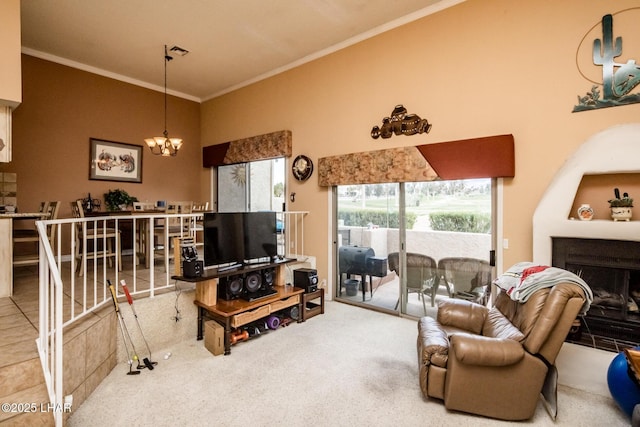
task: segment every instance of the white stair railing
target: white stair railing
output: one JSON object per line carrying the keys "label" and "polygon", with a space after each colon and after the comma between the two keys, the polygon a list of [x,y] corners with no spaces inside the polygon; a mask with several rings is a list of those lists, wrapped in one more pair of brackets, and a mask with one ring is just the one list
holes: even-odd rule
{"label": "white stair railing", "polygon": [[[91,237],[87,239],[87,230],[101,228],[114,228],[120,236],[122,221],[132,221],[132,252],[121,256],[131,256],[132,283],[128,284],[131,294],[153,297],[158,290],[173,287],[169,249],[169,237],[166,231],[162,242],[164,253],[162,261],[165,270],[156,276],[155,261],[154,227],[150,226],[158,221],[166,222],[171,218],[179,218],[183,237],[196,237],[195,220],[201,217],[202,213],[188,214],[138,214],[127,216],[110,216],[90,218],[77,218],[35,221],[39,236],[39,323],[37,345],[50,402],[54,410],[55,426],[62,426],[64,412],[70,410],[71,396],[63,396],[63,372],[64,328],[107,304],[112,304],[107,281],[117,285],[120,279],[120,256],[114,256],[103,250],[96,253],[87,261],[89,242],[94,249],[107,248],[107,236],[98,237],[98,233],[88,233]],[[277,218],[282,221],[281,233],[284,245],[283,252],[278,251],[278,255],[303,260],[310,256],[305,252],[304,239],[304,219],[308,212],[279,212]],[[147,242],[148,269],[139,266],[138,262],[141,249],[137,243]],[[57,239],[53,248],[47,237],[47,226],[57,227],[56,232]],[[77,242],[81,244],[82,256],[79,266],[75,255]],[[148,276],[142,281],[149,287],[138,286],[138,278],[144,270]],[[114,257],[112,268],[107,265],[109,257]],[[85,231],[78,237],[78,227]],[[68,235],[68,245],[61,244]],[[143,229],[142,234],[135,235],[138,229]],[[83,272],[78,278],[77,270]],[[138,227],[146,223],[147,227]],[[116,241],[116,250],[120,250]]]}
{"label": "white stair railing", "polygon": [[278,237],[282,241],[278,254],[288,258],[294,258],[302,262],[310,255],[305,252],[304,225],[304,218],[308,215],[309,211],[287,211],[277,213],[278,220],[282,221],[282,231]]}
{"label": "white stair railing", "polygon": [[[183,237],[191,235],[192,230],[189,226],[197,214],[147,215],[137,214],[129,216],[61,219],[35,222],[39,235],[39,323],[37,345],[50,402],[54,410],[55,426],[62,426],[64,409],[70,409],[70,401],[63,396],[63,362],[64,328],[107,304],[112,304],[107,281],[117,285],[120,279],[120,256],[113,256],[106,250],[98,250],[87,259],[91,252],[88,248],[107,249],[107,236],[86,231],[91,229],[114,228],[120,236],[122,221],[132,221],[132,251],[122,257],[131,257],[132,279],[129,288],[132,295],[145,294],[152,298],[158,290],[173,287],[171,280],[173,274],[168,249],[169,238],[166,230],[162,244],[165,255],[161,264],[155,264],[155,244],[148,245],[149,268],[144,270],[137,263],[140,248],[135,244],[143,237],[146,242],[154,242],[154,227],[146,226],[143,236],[136,236],[135,231],[141,223],[152,224],[159,220],[166,221],[171,218],[179,218]],[[52,247],[47,237],[47,226],[57,227],[55,247]],[[79,265],[75,254],[78,243],[82,257]],[[156,266],[164,264],[164,271],[156,274]],[[68,237],[68,244],[63,255],[63,240]],[[116,238],[114,250],[120,251],[119,245]],[[114,258],[111,268],[108,261],[110,257]],[[143,271],[149,276],[144,278]],[[78,236],[79,230],[84,231]]]}

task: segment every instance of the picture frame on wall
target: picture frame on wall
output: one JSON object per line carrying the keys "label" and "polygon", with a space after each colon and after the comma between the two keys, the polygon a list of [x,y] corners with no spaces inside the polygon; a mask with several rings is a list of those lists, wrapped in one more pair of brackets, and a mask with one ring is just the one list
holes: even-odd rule
{"label": "picture frame on wall", "polygon": [[142,157],[143,147],[139,145],[130,144],[119,142],[90,138],[90,169],[89,180],[95,180],[114,181],[142,183]]}

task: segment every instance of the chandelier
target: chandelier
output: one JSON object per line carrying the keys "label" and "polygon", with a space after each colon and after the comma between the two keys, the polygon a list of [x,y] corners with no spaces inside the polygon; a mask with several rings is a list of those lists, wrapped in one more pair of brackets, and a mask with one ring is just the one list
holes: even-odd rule
{"label": "chandelier", "polygon": [[166,157],[171,156],[176,156],[183,143],[182,138],[169,138],[167,128],[167,63],[174,58],[168,54],[166,44],[164,48],[164,129],[163,136],[159,136],[151,138],[146,138],[145,142],[148,146],[154,155],[161,155]]}

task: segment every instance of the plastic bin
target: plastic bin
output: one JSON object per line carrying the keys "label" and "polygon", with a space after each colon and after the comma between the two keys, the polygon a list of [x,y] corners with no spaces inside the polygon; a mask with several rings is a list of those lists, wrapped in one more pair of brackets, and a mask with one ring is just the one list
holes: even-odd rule
{"label": "plastic bin", "polygon": [[356,296],[358,292],[358,289],[360,284],[360,280],[354,279],[348,279],[344,281],[344,282],[346,289],[346,295],[349,296]]}

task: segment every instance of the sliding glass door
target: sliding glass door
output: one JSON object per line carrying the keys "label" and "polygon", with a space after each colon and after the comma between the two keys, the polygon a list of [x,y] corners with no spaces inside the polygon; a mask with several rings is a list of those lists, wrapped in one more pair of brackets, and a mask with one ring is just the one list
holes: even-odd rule
{"label": "sliding glass door", "polygon": [[390,249],[398,246],[400,213],[399,194],[399,184],[395,183],[337,186],[337,228],[338,274],[336,298],[345,302],[374,306],[379,309],[389,311],[397,311],[398,293],[397,284],[386,287],[382,285],[393,279],[388,273],[387,257]]}
{"label": "sliding glass door", "polygon": [[337,230],[337,259],[338,273],[336,295],[337,300],[417,317],[435,314],[438,299],[454,297],[483,302],[487,296],[485,289],[491,276],[490,255],[492,248],[491,226],[492,222],[492,184],[490,179],[476,180],[419,182],[413,183],[340,186],[336,190]]}

